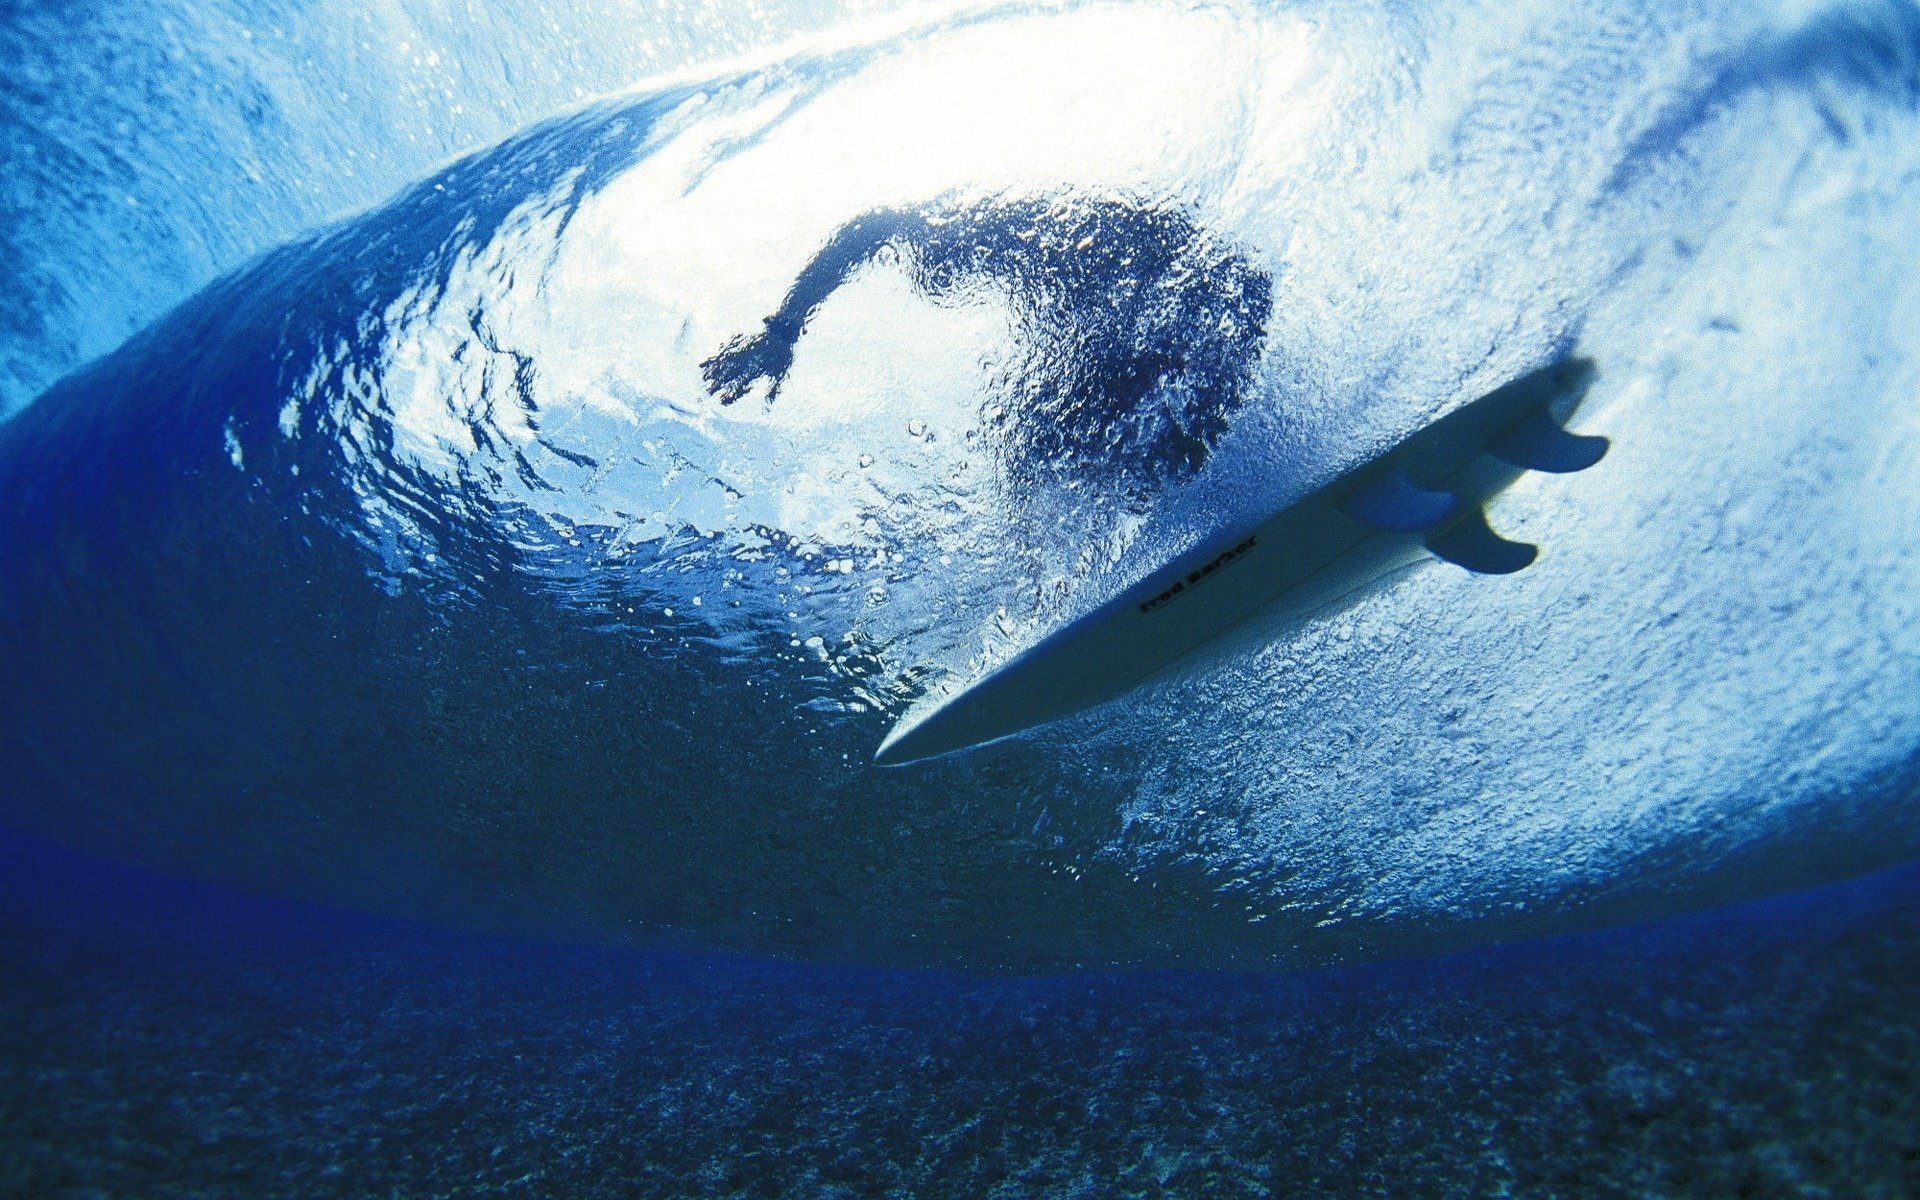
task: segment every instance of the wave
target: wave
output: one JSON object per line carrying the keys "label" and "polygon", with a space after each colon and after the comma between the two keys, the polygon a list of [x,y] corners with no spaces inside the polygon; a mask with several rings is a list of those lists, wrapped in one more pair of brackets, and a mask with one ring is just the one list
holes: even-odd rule
{"label": "wave", "polygon": [[[1348,9],[1000,7],[599,100],[447,166],[375,210],[266,253],[0,425],[0,711],[6,820],[120,856],[226,883],[476,926],[852,959],[1022,969],[1079,964],[1270,965],[1412,951],[1653,914],[1863,871],[1920,849],[1914,370],[1915,119],[1908,92],[1833,83],[1831,14],[1798,21],[1737,9]],[[1494,581],[1427,563],[1301,631],[1261,625],[1120,701],[1007,742],[904,770],[872,769],[871,750],[913,699],[1029,643],[1208,534],[1297,497],[1448,410],[1575,347],[1598,368],[1579,423],[1616,447],[1592,472],[1512,488],[1490,515],[1549,551],[1524,574]]]}

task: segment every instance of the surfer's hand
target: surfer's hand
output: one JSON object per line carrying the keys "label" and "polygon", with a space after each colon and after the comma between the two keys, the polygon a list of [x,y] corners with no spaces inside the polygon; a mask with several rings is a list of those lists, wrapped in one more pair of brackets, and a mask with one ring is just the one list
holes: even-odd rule
{"label": "surfer's hand", "polygon": [[793,346],[791,341],[778,337],[772,329],[765,333],[749,337],[739,336],[729,340],[719,353],[701,363],[701,369],[709,391],[720,398],[722,404],[732,404],[744,396],[762,379],[770,381],[767,398],[770,403],[777,395],[792,365]]}

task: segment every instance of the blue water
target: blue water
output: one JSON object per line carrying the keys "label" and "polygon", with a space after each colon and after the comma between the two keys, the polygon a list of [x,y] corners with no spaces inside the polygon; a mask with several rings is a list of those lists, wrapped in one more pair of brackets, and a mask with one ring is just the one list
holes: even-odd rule
{"label": "blue water", "polygon": [[[0,9],[0,268],[13,287],[0,348],[0,1193],[41,1194],[1914,1195],[1920,710],[1920,13],[1909,0],[1759,4],[1021,4],[890,12],[891,6],[377,6],[127,1]],[[1260,620],[1117,702],[989,747],[894,771],[868,761],[892,723],[1221,529],[1246,525],[1500,383],[1576,354],[1594,367],[1575,425],[1613,448],[1578,476],[1529,475],[1489,505],[1492,527],[1543,548],[1534,567],[1497,580],[1426,562],[1302,626]]]}

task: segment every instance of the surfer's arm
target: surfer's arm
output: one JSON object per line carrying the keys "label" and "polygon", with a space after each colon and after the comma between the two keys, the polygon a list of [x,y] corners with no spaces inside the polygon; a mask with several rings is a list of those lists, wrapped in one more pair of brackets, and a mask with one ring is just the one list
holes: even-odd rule
{"label": "surfer's arm", "polygon": [[924,239],[930,224],[924,215],[907,209],[879,209],[858,216],[840,227],[800,272],[777,312],[765,319],[762,333],[730,339],[720,352],[700,364],[708,389],[729,404],[743,397],[761,378],[769,381],[768,400],[776,397],[792,364],[794,348],[816,309],[888,244],[913,244]]}

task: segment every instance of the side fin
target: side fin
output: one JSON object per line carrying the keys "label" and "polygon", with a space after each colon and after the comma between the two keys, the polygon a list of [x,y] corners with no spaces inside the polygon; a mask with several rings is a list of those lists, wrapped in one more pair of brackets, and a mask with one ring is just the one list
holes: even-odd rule
{"label": "side fin", "polygon": [[1415,532],[1431,528],[1452,515],[1457,506],[1457,497],[1449,492],[1424,489],[1414,484],[1397,467],[1388,467],[1357,486],[1345,499],[1343,506],[1350,515],[1377,528],[1399,532]]}
{"label": "side fin", "polygon": [[1438,557],[1478,574],[1510,574],[1531,565],[1537,558],[1538,548],[1534,545],[1506,540],[1490,529],[1483,510],[1476,508],[1445,529],[1427,539],[1426,547]]}
{"label": "side fin", "polygon": [[1574,434],[1559,424],[1547,410],[1540,409],[1492,442],[1488,448],[1493,455],[1515,466],[1532,470],[1555,473],[1570,473],[1586,469],[1599,461],[1610,447],[1606,437]]}

